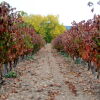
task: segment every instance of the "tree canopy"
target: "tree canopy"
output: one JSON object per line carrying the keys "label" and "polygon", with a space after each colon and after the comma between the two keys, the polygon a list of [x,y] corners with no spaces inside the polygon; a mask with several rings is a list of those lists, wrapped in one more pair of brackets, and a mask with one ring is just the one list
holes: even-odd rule
{"label": "tree canopy", "polygon": [[66,29],[64,25],[59,23],[58,16],[50,15],[46,16],[36,15],[28,15],[30,16],[25,16],[23,17],[24,21],[25,21],[33,26],[37,33],[42,35],[43,37],[46,41],[47,42],[51,42],[51,40],[55,38],[57,36],[65,31]]}

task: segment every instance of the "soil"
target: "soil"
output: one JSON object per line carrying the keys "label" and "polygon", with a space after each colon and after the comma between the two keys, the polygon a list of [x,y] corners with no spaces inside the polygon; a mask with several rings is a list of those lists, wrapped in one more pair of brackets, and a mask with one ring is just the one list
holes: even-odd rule
{"label": "soil", "polygon": [[4,83],[0,89],[0,100],[100,100],[100,79],[95,78],[95,76],[91,73],[92,72],[87,70],[87,67],[85,67],[79,64],[75,64],[73,60],[70,58],[63,57],[63,56],[58,53],[55,49],[53,49],[51,44],[47,44],[38,52],[34,55],[34,59],[32,60],[30,60],[19,63],[16,69],[18,75],[17,78],[6,78]]}

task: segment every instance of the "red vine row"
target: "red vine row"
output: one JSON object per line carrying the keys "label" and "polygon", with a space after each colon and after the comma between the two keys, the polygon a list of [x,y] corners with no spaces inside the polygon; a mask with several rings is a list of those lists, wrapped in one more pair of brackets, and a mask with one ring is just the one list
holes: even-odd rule
{"label": "red vine row", "polygon": [[[4,2],[3,1],[0,5],[0,78],[2,78],[2,69],[4,64],[7,65],[9,64],[10,70],[14,67],[15,67],[17,63],[19,58],[21,57],[24,58],[22,57],[29,55],[27,54],[33,53],[38,50],[44,45],[44,41],[40,35],[36,34],[36,33],[33,27],[30,25],[26,23],[22,20],[22,16],[21,16],[20,12],[15,12],[15,9],[11,7],[8,3]],[[7,67],[6,70],[8,71]]]}
{"label": "red vine row", "polygon": [[87,21],[82,21],[78,23],[74,22],[73,21],[71,30],[65,32],[59,36],[54,40],[53,41],[53,46],[57,49],[61,51],[67,52],[72,58],[81,58],[88,63],[88,68],[94,69],[98,72],[98,76],[96,77],[99,77],[100,73],[100,15],[96,16],[94,16],[94,18]]}

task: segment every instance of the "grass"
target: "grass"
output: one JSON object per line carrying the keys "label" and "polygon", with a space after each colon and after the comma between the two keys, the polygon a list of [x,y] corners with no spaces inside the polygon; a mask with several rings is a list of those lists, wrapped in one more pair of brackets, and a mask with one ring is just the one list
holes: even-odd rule
{"label": "grass", "polygon": [[62,52],[58,52],[65,57],[69,57],[68,53],[65,53],[64,51],[60,51]]}
{"label": "grass", "polygon": [[7,78],[16,78],[17,77],[17,73],[13,71],[8,72],[4,77]]}

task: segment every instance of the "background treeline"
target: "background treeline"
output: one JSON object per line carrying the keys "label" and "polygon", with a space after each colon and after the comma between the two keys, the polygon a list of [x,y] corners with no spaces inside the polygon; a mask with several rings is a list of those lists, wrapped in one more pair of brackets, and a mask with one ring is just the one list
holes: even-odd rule
{"label": "background treeline", "polygon": [[42,35],[43,39],[44,38],[47,43],[50,43],[52,39],[53,39],[62,33],[66,30],[66,27],[62,24],[59,23],[58,16],[50,15],[46,16],[36,15],[29,15],[29,16],[25,13],[26,14],[23,13],[24,16],[23,17],[24,21],[32,25],[38,34]]}

